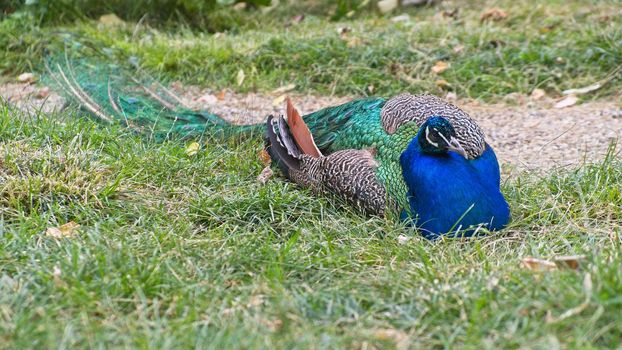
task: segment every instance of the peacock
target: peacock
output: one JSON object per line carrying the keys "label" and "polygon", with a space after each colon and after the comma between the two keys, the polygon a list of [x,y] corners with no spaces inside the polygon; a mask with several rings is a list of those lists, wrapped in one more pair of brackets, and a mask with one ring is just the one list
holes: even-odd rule
{"label": "peacock", "polygon": [[510,219],[509,207],[500,190],[500,173],[498,161],[491,146],[486,143],[481,129],[466,112],[436,96],[401,94],[390,99],[370,98],[355,100],[336,107],[330,107],[302,117],[290,103],[287,109],[287,118],[269,116],[267,123],[267,149],[272,159],[289,179],[316,192],[337,194],[368,214],[384,216],[389,212],[398,213],[401,219],[415,224],[426,238],[436,238],[445,233],[472,235],[482,228],[498,230],[506,226]]}
{"label": "peacock", "polygon": [[288,118],[269,116],[265,124],[242,126],[232,125],[213,113],[192,110],[162,84],[140,71],[131,72],[117,65],[85,60],[70,61],[66,56],[64,60],[50,60],[47,64],[49,81],[98,119],[108,123],[119,122],[140,133],[159,139],[175,136],[184,138],[197,137],[206,134],[223,136],[263,134],[267,151],[274,166],[279,168],[286,178],[318,194],[329,194],[343,199],[366,214],[377,216],[394,216],[418,229],[425,238],[434,239],[446,234],[468,236],[480,232],[482,228],[492,231],[504,228],[510,220],[509,206],[500,190],[500,173],[498,161],[491,146],[485,142],[483,131],[466,112],[434,95],[401,94],[391,98],[371,97],[358,99],[301,116],[288,98],[286,112]]}

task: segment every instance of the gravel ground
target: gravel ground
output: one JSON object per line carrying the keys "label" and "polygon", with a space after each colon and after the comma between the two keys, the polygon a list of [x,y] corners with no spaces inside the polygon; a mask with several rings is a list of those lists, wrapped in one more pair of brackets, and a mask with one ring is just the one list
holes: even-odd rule
{"label": "gravel ground", "polygon": [[[459,100],[454,103],[468,112],[478,121],[486,133],[488,142],[493,146],[501,163],[520,169],[534,170],[573,166],[584,161],[600,161],[612,142],[622,139],[622,106],[614,102],[592,102],[559,109],[553,108],[554,101],[545,98],[533,102],[528,98],[519,96],[512,99],[513,104],[481,104],[476,101]],[[206,108],[237,124],[259,123],[269,114],[283,113],[284,97],[283,93],[267,94],[237,94],[226,91],[213,94],[206,90],[202,91],[195,87],[174,87],[187,104],[195,108]],[[23,109],[48,112],[63,106],[63,99],[48,89],[27,84],[5,84],[0,87],[0,96]],[[325,107],[349,101],[350,97],[315,96],[291,94],[292,101],[303,114]]]}

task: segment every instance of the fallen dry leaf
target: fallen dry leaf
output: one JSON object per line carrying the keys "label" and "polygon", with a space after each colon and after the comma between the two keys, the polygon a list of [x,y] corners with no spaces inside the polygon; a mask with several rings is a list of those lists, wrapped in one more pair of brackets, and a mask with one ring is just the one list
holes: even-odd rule
{"label": "fallen dry leaf", "polygon": [[241,86],[243,83],[245,79],[245,74],[243,70],[244,69],[240,69],[237,74],[236,81],[238,86]]}
{"label": "fallen dry leaf", "polygon": [[497,8],[490,8],[483,12],[480,18],[480,21],[483,22],[488,20],[499,21],[504,19],[508,16],[506,12],[501,9]]}
{"label": "fallen dry leaf", "polygon": [[350,48],[356,47],[361,45],[363,41],[360,38],[356,37],[346,37],[348,38],[344,39],[346,41],[346,45],[349,49]]}
{"label": "fallen dry leaf", "polygon": [[237,2],[233,7],[234,10],[237,11],[241,11],[246,9],[248,5],[244,2]]}
{"label": "fallen dry leaf", "polygon": [[451,87],[451,86],[447,81],[443,79],[438,79],[440,80],[436,80],[435,83],[436,86],[442,89],[447,89]]}
{"label": "fallen dry leaf", "polygon": [[407,14],[402,14],[391,18],[391,21],[395,23],[404,22],[406,22],[410,20],[410,16]]}
{"label": "fallen dry leaf", "polygon": [[46,229],[45,235],[49,237],[60,239],[61,238],[66,238],[74,236],[76,232],[80,225],[72,221],[69,222],[58,227],[50,227]]}
{"label": "fallen dry leaf", "polygon": [[464,49],[465,48],[464,45],[458,44],[460,45],[456,45],[453,49],[453,52],[457,54],[462,52]]}
{"label": "fallen dry leaf", "polygon": [[521,260],[521,265],[525,268],[529,270],[536,271],[548,271],[553,270],[557,268],[556,264],[550,261],[531,257],[526,257]]}
{"label": "fallen dry leaf", "polygon": [[372,84],[371,84],[367,86],[367,90],[369,94],[373,94],[375,89],[375,86]]}
{"label": "fallen dry leaf", "polygon": [[399,0],[380,0],[382,1],[378,1],[377,5],[380,12],[383,13],[387,13],[397,8],[399,4]]}
{"label": "fallen dry leaf", "polygon": [[50,94],[50,88],[48,87],[44,87],[42,88],[37,90],[35,96],[37,98],[42,99],[48,97]]}
{"label": "fallen dry leaf", "polygon": [[279,331],[282,327],[283,325],[283,321],[279,319],[276,319],[272,320],[262,320],[262,322],[271,332],[275,332]]}
{"label": "fallen dry leaf", "polygon": [[581,261],[585,260],[585,256],[581,255],[575,255],[571,256],[559,256],[554,258],[554,261],[558,268],[568,268],[574,270],[578,270],[580,266]]}
{"label": "fallen dry leaf", "polygon": [[272,103],[273,107],[278,107],[282,105],[285,102],[286,96],[285,94],[282,94],[273,99]]}
{"label": "fallen dry leaf", "polygon": [[200,148],[200,146],[198,142],[192,142],[186,146],[185,153],[189,156],[193,156],[197,154]]}
{"label": "fallen dry leaf", "polygon": [[569,89],[562,92],[563,95],[578,95],[585,94],[599,89],[603,86],[602,85],[601,83],[597,83],[581,88],[573,89]]}
{"label": "fallen dry leaf", "polygon": [[99,19],[99,23],[105,26],[112,27],[121,26],[125,24],[126,23],[115,14],[113,13],[109,13],[111,14],[106,14],[101,16]]}
{"label": "fallen dry leaf", "polygon": [[216,94],[217,99],[222,101],[223,100],[225,99],[226,95],[226,89],[222,89],[218,94]]}
{"label": "fallen dry leaf", "polygon": [[272,91],[273,94],[282,94],[290,91],[296,88],[296,84],[292,83],[285,85],[278,88]]}
{"label": "fallen dry leaf", "polygon": [[405,244],[409,241],[411,237],[403,235],[399,235],[397,239],[399,244]]}
{"label": "fallen dry leaf", "polygon": [[263,148],[258,152],[258,155],[263,165],[269,165],[271,162],[271,160],[270,156],[267,151]]}
{"label": "fallen dry leaf", "polygon": [[373,336],[379,340],[388,341],[393,341],[397,349],[408,349],[410,341],[408,334],[402,331],[395,329],[379,329],[374,332]]}
{"label": "fallen dry leaf", "polygon": [[453,19],[457,19],[458,17],[459,9],[457,8],[452,9],[454,10],[444,10],[442,13],[442,17],[452,18]]}
{"label": "fallen dry leaf", "polygon": [[546,92],[542,89],[537,88],[533,90],[530,96],[532,100],[539,100],[542,98],[546,95]]}
{"label": "fallen dry leaf", "polygon": [[254,295],[252,296],[251,296],[248,304],[247,305],[248,308],[252,308],[260,306],[264,304],[265,302],[265,296],[263,295]]}
{"label": "fallen dry leaf", "polygon": [[439,74],[447,70],[450,66],[450,64],[444,61],[437,61],[433,67],[431,69],[433,73],[438,74]]}
{"label": "fallen dry leaf", "polygon": [[456,101],[457,99],[457,94],[454,92],[448,92],[445,97],[448,101]]}
{"label": "fallen dry leaf", "polygon": [[345,35],[350,32],[351,32],[351,28],[345,26],[343,27],[338,27],[337,30],[338,34],[343,37]]}
{"label": "fallen dry leaf", "polygon": [[259,175],[258,174],[257,180],[260,184],[265,185],[269,179],[273,176],[273,172],[270,166],[269,165],[265,167]]}
{"label": "fallen dry leaf", "polygon": [[291,18],[291,23],[296,24],[302,22],[304,20],[305,16],[304,14],[300,14],[295,16]]}
{"label": "fallen dry leaf", "polygon": [[32,83],[36,81],[36,78],[34,74],[29,72],[25,73],[23,73],[18,76],[17,79],[19,82],[26,83]]}
{"label": "fallen dry leaf", "polygon": [[195,101],[209,105],[213,105],[217,103],[218,102],[218,98],[212,94],[208,93],[207,93],[197,98],[197,100]]}
{"label": "fallen dry leaf", "polygon": [[231,279],[227,279],[229,280],[225,280],[224,283],[225,287],[230,288],[230,287],[234,287],[240,284],[240,282],[239,280]]}
{"label": "fallen dry leaf", "polygon": [[578,101],[578,97],[575,95],[568,95],[568,96],[561,100],[557,102],[554,106],[554,108],[560,109],[568,107],[575,105]]}

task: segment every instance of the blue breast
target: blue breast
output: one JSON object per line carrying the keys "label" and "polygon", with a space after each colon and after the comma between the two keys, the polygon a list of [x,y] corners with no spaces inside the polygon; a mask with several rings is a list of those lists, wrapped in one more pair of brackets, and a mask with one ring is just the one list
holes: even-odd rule
{"label": "blue breast", "polygon": [[431,239],[436,238],[440,235],[461,230],[460,235],[472,235],[478,225],[491,230],[499,230],[506,226],[510,219],[509,207],[500,190],[500,179],[499,166],[493,150],[489,145],[481,156],[473,160],[468,160],[453,152],[431,155],[422,152],[416,137],[400,158],[404,179],[409,189],[408,194],[412,215],[416,217],[416,225],[424,236]]}

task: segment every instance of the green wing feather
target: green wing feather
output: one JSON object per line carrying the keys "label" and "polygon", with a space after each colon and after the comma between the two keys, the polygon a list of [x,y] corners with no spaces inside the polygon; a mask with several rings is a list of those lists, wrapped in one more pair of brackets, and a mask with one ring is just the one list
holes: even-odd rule
{"label": "green wing feather", "polygon": [[403,179],[401,167],[399,160],[400,156],[417,133],[419,127],[413,122],[401,126],[394,134],[387,134],[381,122],[381,111],[386,101],[384,98],[366,98],[349,102],[339,106],[326,108],[303,117],[313,136],[318,147],[326,154],[349,149],[370,149],[379,163],[376,173],[378,180],[385,186],[387,194],[393,207],[397,211],[408,208],[407,195],[407,188]]}
{"label": "green wing feather", "polygon": [[338,106],[325,108],[321,110],[305,115],[303,118],[310,130],[314,138],[316,145],[324,152],[330,153],[339,150],[351,148],[359,149],[366,148],[364,144],[357,143],[358,140],[356,136],[357,131],[361,131],[365,132],[375,129],[380,120],[376,116],[376,112],[380,110],[384,104],[385,98],[365,98],[352,101]]}

